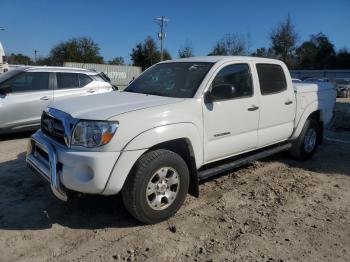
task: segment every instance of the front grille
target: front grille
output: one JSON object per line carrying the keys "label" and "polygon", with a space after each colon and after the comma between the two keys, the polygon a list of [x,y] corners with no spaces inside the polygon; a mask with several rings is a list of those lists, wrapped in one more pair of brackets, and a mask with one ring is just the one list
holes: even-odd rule
{"label": "front grille", "polygon": [[64,137],[65,133],[64,128],[62,121],[51,116],[45,112],[43,112],[41,119],[41,128],[43,133],[52,138],[58,142],[64,145],[66,144],[65,141]]}

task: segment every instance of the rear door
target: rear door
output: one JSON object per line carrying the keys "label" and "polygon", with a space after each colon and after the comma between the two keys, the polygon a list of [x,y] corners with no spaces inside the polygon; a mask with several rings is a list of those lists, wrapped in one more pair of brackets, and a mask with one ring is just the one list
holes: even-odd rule
{"label": "rear door", "polygon": [[54,83],[55,81],[54,99],[55,101],[69,98],[92,94],[98,91],[98,87],[95,83],[92,78],[87,75],[79,73],[74,73],[58,72],[54,74],[56,75]]}
{"label": "rear door", "polygon": [[289,73],[287,68],[278,64],[257,63],[256,66],[257,75],[259,80],[260,92],[260,114],[258,136],[258,147],[261,147],[276,143],[288,139],[291,135],[293,131],[296,105],[294,90],[291,81],[288,82],[285,75]]}
{"label": "rear door", "polygon": [[35,127],[40,125],[40,119],[42,112],[49,104],[53,98],[53,91],[50,85],[50,73],[46,72],[23,72],[3,83],[2,82],[1,88],[5,87],[7,94],[1,98],[0,123],[2,128],[9,128],[14,129]]}

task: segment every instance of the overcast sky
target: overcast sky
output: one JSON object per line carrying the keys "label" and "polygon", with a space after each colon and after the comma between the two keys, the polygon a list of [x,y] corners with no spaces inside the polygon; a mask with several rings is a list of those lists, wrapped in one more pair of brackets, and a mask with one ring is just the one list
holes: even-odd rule
{"label": "overcast sky", "polygon": [[90,37],[100,45],[102,55],[107,60],[117,56],[122,56],[126,61],[130,60],[130,52],[137,42],[141,41],[148,35],[156,38],[159,28],[154,18],[163,15],[168,18],[166,45],[173,57],[177,57],[177,50],[187,42],[191,42],[194,49],[195,55],[206,55],[217,40],[227,33],[234,33],[249,36],[251,52],[260,47],[269,47],[269,34],[274,26],[286,18],[289,13],[299,35],[299,42],[306,40],[310,35],[323,31],[335,45],[336,49],[346,47],[350,48],[350,0],[301,0],[285,1],[270,0],[260,1],[256,0],[228,1],[184,1],[180,0],[172,1],[113,1],[104,0],[94,1],[62,0],[58,1],[30,0],[24,1],[12,0],[10,1],[1,1],[0,27],[4,27],[7,31],[0,31],[0,40],[4,46],[6,53],[21,53],[33,57],[35,50],[39,50],[39,55],[46,56],[52,47],[59,42],[73,37],[86,36]]}

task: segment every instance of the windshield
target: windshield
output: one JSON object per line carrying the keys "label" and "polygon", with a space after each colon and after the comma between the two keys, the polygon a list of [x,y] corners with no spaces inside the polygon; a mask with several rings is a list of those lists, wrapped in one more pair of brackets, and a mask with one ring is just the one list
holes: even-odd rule
{"label": "windshield", "polygon": [[10,71],[8,71],[2,74],[0,74],[0,84],[5,81],[11,78],[21,72],[22,71],[12,70]]}
{"label": "windshield", "polygon": [[165,63],[156,65],[145,72],[131,83],[124,91],[170,97],[183,98],[189,98],[193,97],[202,81],[205,76],[213,65],[213,63],[201,62],[172,62],[170,63]]}

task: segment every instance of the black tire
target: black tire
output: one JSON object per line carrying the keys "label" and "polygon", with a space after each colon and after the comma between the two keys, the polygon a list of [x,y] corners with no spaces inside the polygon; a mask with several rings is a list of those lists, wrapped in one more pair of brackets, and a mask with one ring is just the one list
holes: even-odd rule
{"label": "black tire", "polygon": [[[136,162],[123,187],[122,194],[123,201],[126,208],[132,216],[141,222],[147,224],[154,224],[165,220],[174,215],[185,201],[189,186],[189,172],[186,162],[177,154],[168,150],[158,149],[160,150],[151,151],[146,153]],[[171,203],[166,204],[162,210],[156,210],[152,207],[150,201],[146,195],[146,191],[151,180],[158,173],[156,172],[168,167],[175,171],[176,177],[179,181],[179,187],[176,194]]]}
{"label": "black tire", "polygon": [[[290,148],[290,153],[296,160],[303,161],[310,159],[314,154],[319,143],[321,130],[319,129],[321,128],[319,124],[316,120],[312,119],[307,119],[302,130],[302,131],[297,139],[293,141],[292,146],[291,150]],[[316,140],[313,147],[309,146],[310,147],[306,146],[308,139],[307,141],[307,136],[308,132],[314,132],[312,131],[313,129],[316,135]]]}

